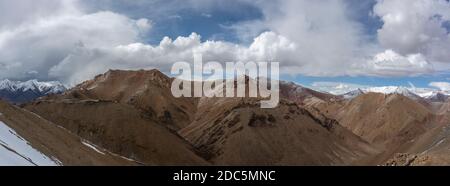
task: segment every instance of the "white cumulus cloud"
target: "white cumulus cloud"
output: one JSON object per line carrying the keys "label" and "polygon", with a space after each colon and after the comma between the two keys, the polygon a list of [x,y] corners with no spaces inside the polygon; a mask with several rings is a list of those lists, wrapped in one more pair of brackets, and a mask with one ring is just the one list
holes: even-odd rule
{"label": "white cumulus cloud", "polygon": [[295,44],[283,37],[272,32],[266,32],[259,35],[249,47],[222,41],[209,41],[201,42],[201,36],[193,32],[189,37],[179,37],[174,40],[168,37],[162,39],[159,45],[155,46],[141,43],[134,43],[109,47],[93,48],[85,46],[79,46],[74,50],[58,64],[52,67],[49,72],[50,76],[59,79],[68,84],[72,85],[92,77],[109,69],[142,69],[157,68],[163,71],[168,72],[173,62],[183,61],[188,62],[193,62],[194,53],[203,54],[203,62],[214,61],[222,62],[251,61],[264,61],[268,59],[282,59],[293,55],[295,51]]}
{"label": "white cumulus cloud", "polygon": [[372,60],[369,60],[366,67],[368,74],[384,76],[402,76],[417,75],[429,73],[434,72],[433,65],[427,61],[425,57],[421,53],[415,54],[411,54],[404,56],[399,54],[392,50],[387,50],[375,55]]}
{"label": "white cumulus cloud", "polygon": [[378,31],[378,39],[382,47],[391,49],[403,55],[419,53],[423,55],[430,61],[445,62],[450,62],[450,37],[448,29],[444,25],[450,21],[450,2],[446,0],[379,0],[374,8],[374,14],[380,17],[384,24]]}

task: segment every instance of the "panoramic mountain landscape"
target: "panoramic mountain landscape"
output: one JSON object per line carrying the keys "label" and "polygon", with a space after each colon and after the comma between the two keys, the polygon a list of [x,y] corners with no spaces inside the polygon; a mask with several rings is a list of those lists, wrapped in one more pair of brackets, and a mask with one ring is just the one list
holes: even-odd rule
{"label": "panoramic mountain landscape", "polygon": [[258,0],[237,0],[232,3],[222,0],[20,0],[14,1],[0,0],[0,165],[39,166],[200,166],[208,167],[239,166],[411,166],[450,165],[450,0],[286,0],[280,1]]}
{"label": "panoramic mountain landscape", "polygon": [[[275,109],[263,109],[259,107],[259,98],[212,98],[208,97],[192,98],[187,97],[175,98],[170,92],[170,86],[174,79],[169,77],[157,70],[140,70],[136,71],[110,70],[61,93],[44,96],[18,106],[2,101],[0,109],[3,133],[8,135],[2,137],[2,150],[9,153],[8,159],[2,159],[6,164],[16,162],[20,165],[281,165],[433,165],[450,164],[447,139],[450,135],[448,131],[450,116],[450,100],[441,101],[421,97],[409,91],[363,92],[353,98],[316,91],[291,82],[280,82],[281,101]],[[254,81],[250,77],[246,81]]]}

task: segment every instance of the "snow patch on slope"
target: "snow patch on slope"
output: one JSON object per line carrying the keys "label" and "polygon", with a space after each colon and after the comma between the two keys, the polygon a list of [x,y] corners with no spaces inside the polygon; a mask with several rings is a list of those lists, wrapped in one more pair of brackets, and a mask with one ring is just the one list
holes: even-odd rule
{"label": "snow patch on slope", "polygon": [[82,142],[82,144],[92,149],[98,153],[104,155],[106,154],[102,151],[100,150],[99,150],[97,146],[85,140],[80,141]]}
{"label": "snow patch on slope", "polygon": [[35,165],[42,166],[56,166],[61,164],[57,159],[48,157],[32,147],[27,141],[16,133],[16,132],[0,120],[0,166],[31,166]]}

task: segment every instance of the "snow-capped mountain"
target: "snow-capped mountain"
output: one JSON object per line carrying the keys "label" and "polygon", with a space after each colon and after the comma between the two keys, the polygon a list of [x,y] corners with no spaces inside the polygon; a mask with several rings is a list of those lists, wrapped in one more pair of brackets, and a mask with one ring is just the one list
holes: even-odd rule
{"label": "snow-capped mountain", "polygon": [[364,94],[364,91],[358,88],[357,90],[354,90],[347,93],[340,95],[345,99],[351,99],[356,97],[362,94]]}
{"label": "snow-capped mountain", "polygon": [[381,87],[374,87],[360,88],[341,95],[342,96],[346,99],[351,99],[360,95],[363,94],[373,92],[371,93],[391,94],[400,94],[410,98],[415,99],[419,98],[421,97],[407,88],[406,87],[390,86],[385,86]]}
{"label": "snow-capped mountain", "polygon": [[385,86],[381,87],[371,87],[363,88],[351,91],[347,93],[340,95],[345,99],[351,99],[360,95],[363,94],[371,92],[373,93],[392,94],[400,94],[410,98],[414,100],[423,99],[425,99],[434,102],[443,102],[447,100],[450,96],[450,92],[442,91],[433,89],[419,88],[412,88],[397,86]]}
{"label": "snow-capped mountain", "polygon": [[370,92],[386,94],[399,94],[410,98],[414,100],[420,99],[421,97],[416,94],[413,89],[411,91],[409,88],[397,86],[386,86],[382,87],[372,87],[364,89],[364,92]]}
{"label": "snow-capped mountain", "polygon": [[31,80],[23,82],[19,81],[13,81],[6,79],[1,81],[0,82],[0,98],[8,101],[14,103],[22,103],[36,99],[36,98],[51,94],[57,94],[65,91],[66,87],[59,82],[55,81],[45,82],[40,82],[36,80]]}
{"label": "snow-capped mountain", "polygon": [[432,102],[443,102],[447,101],[450,96],[450,92],[440,91],[434,91],[436,92],[431,92],[430,94],[425,97],[428,100]]}

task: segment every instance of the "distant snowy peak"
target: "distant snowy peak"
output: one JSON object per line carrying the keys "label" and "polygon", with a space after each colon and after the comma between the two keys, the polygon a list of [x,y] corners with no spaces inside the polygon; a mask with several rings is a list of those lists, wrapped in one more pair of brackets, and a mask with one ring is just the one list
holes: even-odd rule
{"label": "distant snowy peak", "polygon": [[426,99],[432,102],[445,102],[449,99],[450,95],[450,92],[442,91],[437,91],[435,92],[431,92],[429,95],[425,96]]}
{"label": "distant snowy peak", "polygon": [[410,90],[410,89],[405,87],[391,86],[387,86],[383,87],[375,87],[367,88],[363,91],[366,92],[372,92],[386,94],[398,94],[414,99],[418,99],[421,97],[417,95],[417,94],[413,92],[415,90]]}
{"label": "distant snowy peak", "polygon": [[368,93],[372,93],[391,94],[399,94],[410,98],[416,100],[421,98],[426,99],[430,101],[437,101],[442,102],[447,100],[450,96],[450,92],[434,90],[434,89],[415,88],[411,88],[396,86],[385,86],[381,87],[371,87],[354,90],[347,93],[340,95],[345,99],[351,99],[356,97],[362,94]]}
{"label": "distant snowy peak", "polygon": [[40,82],[36,80],[31,80],[23,82],[19,81],[13,81],[6,79],[0,81],[0,98],[14,103],[21,103],[33,100],[39,97],[51,94],[57,94],[66,91],[66,87],[59,82],[55,81],[44,82]]}
{"label": "distant snowy peak", "polygon": [[0,90],[7,90],[14,91],[14,90],[16,86],[14,85],[16,84],[11,81],[7,79],[0,81]]}
{"label": "distant snowy peak", "polygon": [[411,98],[415,100],[421,98],[421,97],[408,88],[404,87],[392,86],[385,86],[381,87],[371,87],[354,90],[342,95],[344,99],[351,99],[356,97],[362,94],[371,93],[379,93],[388,95],[389,94],[398,94]]}
{"label": "distant snowy peak", "polygon": [[0,82],[0,90],[17,91],[23,91],[23,92],[31,90],[47,94],[54,93],[58,93],[62,92],[66,90],[65,86],[60,83],[61,82],[54,81],[44,82],[40,82],[36,80],[31,80],[23,82],[19,81],[13,81],[6,79],[1,81]]}
{"label": "distant snowy peak", "polygon": [[413,93],[405,87],[389,86],[385,86],[383,87],[374,87],[366,88],[365,87],[364,92],[371,92],[387,94],[395,94],[393,93],[402,94],[407,94],[405,95],[411,94],[415,94]]}
{"label": "distant snowy peak", "polygon": [[357,89],[341,95],[344,99],[352,99],[360,95],[364,94],[364,91],[360,89]]}
{"label": "distant snowy peak", "polygon": [[31,80],[23,82],[19,81],[11,81],[7,79],[0,81],[0,90],[15,91],[24,91],[22,92],[29,91],[34,91],[48,94],[53,93],[58,93],[62,92],[66,90],[66,87],[59,82],[55,81],[44,82],[40,82],[36,80]]}

